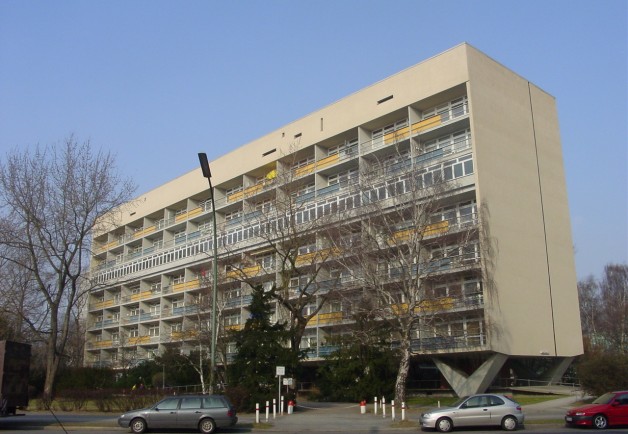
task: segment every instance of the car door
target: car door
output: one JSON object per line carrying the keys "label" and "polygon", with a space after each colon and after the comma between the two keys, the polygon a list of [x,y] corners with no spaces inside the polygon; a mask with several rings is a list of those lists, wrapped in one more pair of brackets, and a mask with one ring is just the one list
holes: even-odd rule
{"label": "car door", "polygon": [[489,408],[489,401],[487,397],[482,395],[472,396],[462,404],[460,406],[453,418],[454,426],[477,426],[488,425],[490,424],[491,416]]}
{"label": "car door", "polygon": [[180,399],[178,398],[167,398],[159,402],[151,411],[147,423],[149,428],[161,429],[174,428],[177,426],[177,412]]}
{"label": "car door", "polygon": [[202,414],[201,397],[182,397],[177,417],[177,428],[182,429],[196,429]]}
{"label": "car door", "polygon": [[511,412],[511,409],[504,404],[506,404],[499,396],[489,395],[485,397],[488,399],[490,416],[490,423],[493,425],[500,424],[503,417]]}
{"label": "car door", "polygon": [[607,412],[610,425],[628,425],[628,393],[622,393],[617,395],[613,401],[609,405],[608,412]]}
{"label": "car door", "polygon": [[227,425],[227,426],[231,424],[231,420],[228,416],[228,409],[227,403],[220,397],[211,395],[204,398],[203,402],[204,412],[214,419],[218,427]]}

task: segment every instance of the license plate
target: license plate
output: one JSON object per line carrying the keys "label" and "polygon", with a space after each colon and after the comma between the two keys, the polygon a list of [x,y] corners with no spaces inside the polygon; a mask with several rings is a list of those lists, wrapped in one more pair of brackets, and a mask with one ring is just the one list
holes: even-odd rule
{"label": "license plate", "polygon": [[572,422],[572,417],[567,416],[566,419],[567,422]]}

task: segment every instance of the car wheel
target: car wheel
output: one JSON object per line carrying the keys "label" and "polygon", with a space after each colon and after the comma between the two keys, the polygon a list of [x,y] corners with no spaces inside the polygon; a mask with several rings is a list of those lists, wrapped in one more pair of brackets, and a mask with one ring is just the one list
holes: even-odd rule
{"label": "car wheel", "polygon": [[453,426],[452,421],[448,418],[440,418],[442,419],[438,419],[435,426],[438,431],[443,433],[450,432],[453,430]]}
{"label": "car wheel", "polygon": [[595,428],[599,429],[603,429],[607,428],[608,424],[607,418],[603,415],[599,414],[594,416],[593,420],[593,424]]}
{"label": "car wheel", "polygon": [[513,431],[517,429],[518,422],[516,418],[512,416],[507,416],[503,418],[501,425],[502,429],[508,431]]}
{"label": "car wheel", "polygon": [[204,434],[210,434],[214,432],[216,427],[214,421],[210,418],[205,418],[200,421],[199,426],[199,431]]}
{"label": "car wheel", "polygon": [[138,418],[136,418],[132,420],[130,424],[130,428],[131,432],[139,434],[144,433],[146,430],[146,423],[144,419]]}

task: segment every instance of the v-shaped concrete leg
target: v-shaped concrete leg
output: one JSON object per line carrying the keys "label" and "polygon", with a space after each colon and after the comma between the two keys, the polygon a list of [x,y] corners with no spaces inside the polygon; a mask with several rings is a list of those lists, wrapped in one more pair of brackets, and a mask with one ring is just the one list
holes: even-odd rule
{"label": "v-shaped concrete leg", "polygon": [[470,376],[453,366],[449,365],[437,358],[433,358],[433,360],[439,370],[443,375],[458,396],[465,396],[484,392],[488,388],[500,371],[508,357],[505,354],[495,353],[488,359],[474,372]]}

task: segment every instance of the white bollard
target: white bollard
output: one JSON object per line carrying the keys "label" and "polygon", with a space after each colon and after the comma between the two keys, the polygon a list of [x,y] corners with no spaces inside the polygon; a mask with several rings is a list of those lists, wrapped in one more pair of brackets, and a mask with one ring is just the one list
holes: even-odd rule
{"label": "white bollard", "polygon": [[280,399],[280,407],[279,414],[282,415],[283,415],[284,403],[284,399],[283,394]]}
{"label": "white bollard", "polygon": [[260,422],[259,405],[259,403],[256,403],[256,419],[255,419],[257,424],[261,423]]}
{"label": "white bollard", "polygon": [[406,407],[405,406],[405,402],[402,402],[401,413],[401,420],[404,421],[405,421],[405,411]]}
{"label": "white bollard", "polygon": [[393,423],[395,420],[395,403],[394,399],[392,400],[391,401],[391,416]]}
{"label": "white bollard", "polygon": [[266,401],[266,422],[270,421],[269,420],[269,401]]}
{"label": "white bollard", "polygon": [[273,399],[273,419],[277,418],[276,417],[276,413],[277,409],[276,410],[277,402],[277,401],[274,397]]}
{"label": "white bollard", "polygon": [[374,397],[374,415],[377,415],[378,411],[378,398],[376,397]]}
{"label": "white bollard", "polygon": [[382,397],[381,402],[383,417],[384,418],[386,418],[386,412],[385,397]]}

